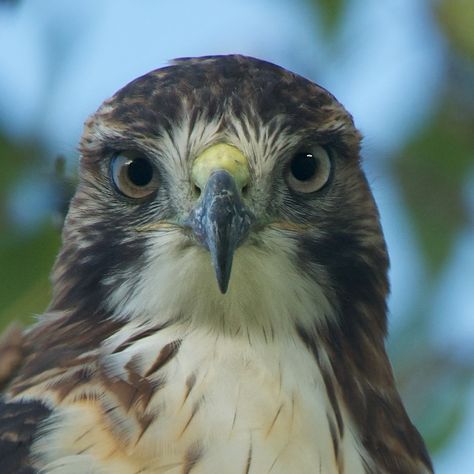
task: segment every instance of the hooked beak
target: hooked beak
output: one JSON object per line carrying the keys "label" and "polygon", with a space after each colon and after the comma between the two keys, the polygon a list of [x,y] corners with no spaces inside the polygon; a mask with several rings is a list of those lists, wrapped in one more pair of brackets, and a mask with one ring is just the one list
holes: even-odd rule
{"label": "hooked beak", "polygon": [[228,288],[231,273],[233,258],[235,251],[248,235],[253,216],[241,200],[241,189],[247,184],[249,175],[247,161],[241,152],[235,147],[225,144],[219,144],[211,147],[203,152],[195,161],[193,165],[193,179],[195,183],[201,190],[201,196],[195,208],[190,215],[189,224],[199,242],[210,252],[212,264],[214,268],[218,285],[221,293],[225,294]]}

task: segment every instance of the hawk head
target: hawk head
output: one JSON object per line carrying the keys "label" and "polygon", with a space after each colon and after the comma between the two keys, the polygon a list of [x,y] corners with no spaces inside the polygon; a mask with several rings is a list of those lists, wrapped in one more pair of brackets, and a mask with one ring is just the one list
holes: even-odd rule
{"label": "hawk head", "polygon": [[[351,326],[368,325],[378,340],[384,336],[388,259],[376,207],[359,163],[360,136],[350,116],[329,92],[305,79],[272,64],[239,56],[177,60],[173,65],[138,78],[109,99],[86,124],[81,146],[82,157],[79,188],[73,201],[64,232],[64,247],[54,273],[54,310],[88,305],[87,312],[111,314],[125,318],[202,318],[193,322],[236,330],[247,323],[271,330],[297,324],[307,329],[318,320]],[[355,308],[363,308],[364,317],[359,321]]]}

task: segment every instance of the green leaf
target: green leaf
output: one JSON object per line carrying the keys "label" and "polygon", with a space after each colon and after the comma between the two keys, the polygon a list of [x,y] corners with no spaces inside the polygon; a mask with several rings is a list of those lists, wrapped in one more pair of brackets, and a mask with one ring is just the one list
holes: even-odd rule
{"label": "green leaf", "polygon": [[467,223],[468,212],[463,194],[464,181],[473,164],[474,137],[470,118],[461,116],[454,104],[443,103],[434,119],[426,127],[406,148],[399,159],[394,162],[394,173],[398,178],[407,205],[407,209],[420,241],[423,252],[431,274],[435,276],[443,267],[450,255],[455,238],[460,229]]}
{"label": "green leaf", "polygon": [[456,49],[474,60],[474,2],[471,0],[443,0],[437,3],[436,11],[439,23],[444,30],[448,38]]}
{"label": "green leaf", "polygon": [[33,235],[25,238],[12,232],[6,235],[2,235],[0,239],[0,289],[0,300],[2,304],[0,308],[0,330],[14,320],[20,320],[26,322],[31,322],[34,315],[42,313],[49,302],[51,296],[49,278],[52,265],[59,248],[60,238],[58,230],[51,224],[46,224]]}
{"label": "green leaf", "polygon": [[332,35],[336,34],[345,8],[348,0],[312,0],[312,3],[317,9],[320,13],[321,17],[321,21],[327,35]]}

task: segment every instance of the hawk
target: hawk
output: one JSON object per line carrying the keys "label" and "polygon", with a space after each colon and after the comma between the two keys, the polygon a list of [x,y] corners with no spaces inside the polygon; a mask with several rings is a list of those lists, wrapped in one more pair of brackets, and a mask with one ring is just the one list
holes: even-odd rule
{"label": "hawk", "polygon": [[80,180],[64,226],[62,247],[53,271],[53,296],[49,308],[29,330],[5,341],[11,363],[0,404],[0,456],[2,473],[74,474],[203,473],[245,474],[318,473],[429,473],[433,470],[425,446],[402,405],[385,350],[388,257],[376,206],[360,164],[360,136],[350,115],[328,91],[302,77],[270,63],[238,55],[181,59],[136,79],[107,100],[86,123],[81,143]]}

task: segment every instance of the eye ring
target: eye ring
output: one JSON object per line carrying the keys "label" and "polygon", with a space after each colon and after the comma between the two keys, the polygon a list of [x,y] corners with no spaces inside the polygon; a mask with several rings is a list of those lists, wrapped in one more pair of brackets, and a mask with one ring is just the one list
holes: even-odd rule
{"label": "eye ring", "polygon": [[160,184],[157,170],[149,158],[138,152],[121,152],[113,156],[110,165],[110,173],[111,179],[116,190],[121,194],[131,199],[140,200],[146,199],[156,192]]}
{"label": "eye ring", "polygon": [[324,187],[330,178],[331,173],[332,163],[329,154],[326,149],[320,146],[314,146],[308,151],[299,151],[292,157],[286,170],[286,180],[289,187],[294,191],[306,194],[318,191]]}

